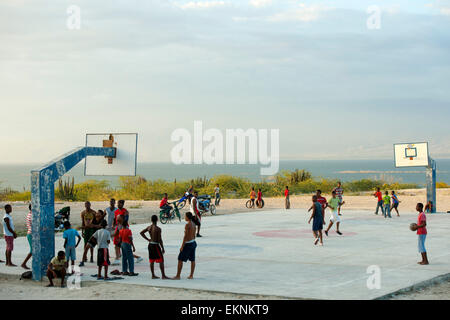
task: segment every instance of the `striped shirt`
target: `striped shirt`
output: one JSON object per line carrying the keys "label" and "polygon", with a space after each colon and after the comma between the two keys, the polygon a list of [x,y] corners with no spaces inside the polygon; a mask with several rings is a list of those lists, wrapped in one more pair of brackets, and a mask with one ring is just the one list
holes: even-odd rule
{"label": "striped shirt", "polygon": [[29,212],[26,217],[26,224],[27,230],[27,234],[32,234],[32,211],[29,211]]}
{"label": "striped shirt", "polygon": [[343,192],[343,188],[341,187],[336,187],[334,190],[336,194],[336,195],[338,198],[342,198]]}

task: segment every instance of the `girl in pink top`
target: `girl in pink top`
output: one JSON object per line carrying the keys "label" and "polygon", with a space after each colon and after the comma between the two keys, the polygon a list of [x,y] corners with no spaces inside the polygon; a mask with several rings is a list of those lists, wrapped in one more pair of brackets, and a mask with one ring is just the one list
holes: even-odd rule
{"label": "girl in pink top", "polygon": [[423,265],[428,265],[429,263],[427,257],[427,253],[425,247],[425,242],[427,234],[426,223],[426,216],[424,212],[423,213],[424,206],[422,203],[418,203],[416,207],[417,212],[419,212],[417,225],[418,245],[418,250],[422,257],[422,261],[418,262],[418,264]]}

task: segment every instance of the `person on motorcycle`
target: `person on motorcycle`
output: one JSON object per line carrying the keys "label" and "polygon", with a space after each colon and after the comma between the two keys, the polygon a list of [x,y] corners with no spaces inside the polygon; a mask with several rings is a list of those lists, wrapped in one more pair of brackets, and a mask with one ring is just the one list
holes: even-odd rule
{"label": "person on motorcycle", "polygon": [[166,214],[170,212],[173,208],[172,206],[168,204],[168,194],[166,193],[164,193],[164,196],[160,203],[160,209],[165,211]]}

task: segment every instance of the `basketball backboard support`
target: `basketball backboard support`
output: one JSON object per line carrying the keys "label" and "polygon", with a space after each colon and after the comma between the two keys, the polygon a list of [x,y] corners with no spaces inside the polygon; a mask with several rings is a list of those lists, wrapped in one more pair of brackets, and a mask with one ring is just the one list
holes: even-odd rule
{"label": "basketball backboard support", "polygon": [[138,137],[137,133],[106,133],[104,134],[86,134],[86,147],[112,147],[116,149],[116,154],[114,158],[110,157],[103,157],[87,156],[85,160],[85,176],[136,176],[137,146]]}
{"label": "basketball backboard support", "polygon": [[430,167],[430,161],[428,147],[428,143],[403,143],[401,144],[395,144],[394,147],[395,165],[397,168],[404,167]]}
{"label": "basketball backboard support", "polygon": [[429,157],[428,143],[424,142],[422,143],[408,143],[394,144],[394,151],[395,165],[397,168],[412,167],[426,167],[427,200],[427,204],[432,204],[430,212],[435,213],[436,211],[436,175],[437,171],[436,166],[436,162]]}

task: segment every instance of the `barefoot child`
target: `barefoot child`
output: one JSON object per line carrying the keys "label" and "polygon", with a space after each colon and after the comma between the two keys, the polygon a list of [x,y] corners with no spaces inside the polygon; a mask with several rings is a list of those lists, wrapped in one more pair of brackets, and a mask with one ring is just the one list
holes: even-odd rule
{"label": "barefoot child", "polygon": [[[63,234],[65,252],[65,256],[67,260],[67,263],[70,259],[71,261],[72,268],[71,269],[73,273],[74,271],[74,266],[76,258],[76,249],[78,246],[81,240],[81,238],[77,230],[71,228],[71,225],[69,221],[65,221],[64,226],[65,230]],[[76,243],[76,238],[78,238],[78,240]]]}
{"label": "barefoot child", "polygon": [[[161,235],[161,229],[157,225],[158,217],[154,214],[151,219],[152,225],[141,231],[140,235],[149,242],[148,248],[149,256],[150,267],[152,275],[152,279],[160,279],[155,275],[154,268],[154,263],[159,263],[162,277],[162,279],[168,279],[165,274],[164,267],[164,260],[163,255],[165,252]],[[150,234],[150,240],[146,235],[147,231]]]}
{"label": "barefoot child", "polygon": [[312,219],[313,220],[313,224],[312,228],[313,232],[315,238],[314,245],[317,245],[320,240],[320,242],[321,247],[323,244],[323,240],[322,233],[323,225],[322,206],[317,200],[317,195],[314,195],[312,199],[313,203],[312,210],[313,212],[308,222],[310,224]]}
{"label": "barefoot child", "polygon": [[[326,198],[322,196],[322,192],[321,190],[317,190],[316,192],[316,196],[317,202],[321,205],[322,211],[321,209],[323,221],[323,225],[325,225],[325,209],[327,208],[328,204]],[[314,204],[312,205],[308,211],[309,212],[314,209]]]}
{"label": "barefoot child", "polygon": [[29,245],[29,252],[25,259],[21,265],[21,267],[27,270],[31,269],[27,266],[27,263],[32,256],[32,213],[31,204],[29,204],[29,211],[26,217],[27,236],[27,240]]}
{"label": "barefoot child", "polygon": [[183,262],[191,261],[191,271],[190,275],[187,279],[193,279],[194,272],[195,268],[195,252],[197,245],[195,239],[196,227],[193,221],[194,217],[191,212],[187,212],[185,216],[187,223],[185,227],[185,231],[183,240],[182,245],[180,249],[180,253],[178,257],[178,264],[177,275],[172,279],[179,280],[180,278],[183,265]]}
{"label": "barefoot child", "polygon": [[339,198],[338,199],[337,194],[334,190],[332,193],[332,198],[329,202],[327,206],[331,208],[332,212],[330,219],[330,222],[328,227],[325,231],[325,233],[328,237],[328,233],[335,221],[336,223],[336,232],[338,235],[342,235],[342,234],[339,229],[340,223],[340,218],[338,212],[339,205],[341,202]]}
{"label": "barefoot child", "polygon": [[425,247],[425,242],[427,234],[427,230],[426,226],[427,226],[425,213],[423,212],[424,206],[422,203],[418,203],[416,207],[416,211],[419,213],[418,218],[417,226],[418,244],[418,250],[422,257],[422,261],[418,262],[418,264],[423,265],[428,265],[429,263],[428,259],[427,258],[427,253]]}

